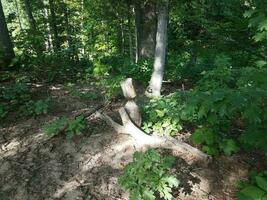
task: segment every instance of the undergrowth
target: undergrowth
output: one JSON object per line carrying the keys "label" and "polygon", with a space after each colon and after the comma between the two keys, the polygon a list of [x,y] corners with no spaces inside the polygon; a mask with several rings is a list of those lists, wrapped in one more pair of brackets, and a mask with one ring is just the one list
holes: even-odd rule
{"label": "undergrowth", "polygon": [[179,183],[178,179],[169,171],[174,161],[174,157],[166,156],[162,157],[156,150],[151,149],[144,153],[142,152],[135,152],[133,157],[133,161],[125,166],[123,175],[119,179],[119,183],[123,189],[129,192],[131,200],[155,200],[158,195],[165,200],[172,200],[172,189],[178,187]]}

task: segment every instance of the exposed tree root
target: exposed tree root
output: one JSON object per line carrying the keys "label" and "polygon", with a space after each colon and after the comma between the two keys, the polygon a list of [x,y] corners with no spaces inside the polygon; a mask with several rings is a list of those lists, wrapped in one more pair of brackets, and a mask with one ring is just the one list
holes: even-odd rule
{"label": "exposed tree root", "polygon": [[103,113],[99,112],[96,113],[96,117],[103,119],[106,123],[112,127],[119,133],[127,134],[133,137],[136,141],[138,145],[148,148],[161,148],[174,150],[180,152],[184,154],[189,154],[198,160],[201,161],[205,162],[207,164],[210,160],[210,156],[209,156],[196,148],[193,147],[184,142],[175,139],[170,137],[164,136],[148,135],[144,132],[132,122],[125,108],[121,108],[119,111],[122,121],[123,125],[118,124],[118,123],[113,120],[107,115]]}

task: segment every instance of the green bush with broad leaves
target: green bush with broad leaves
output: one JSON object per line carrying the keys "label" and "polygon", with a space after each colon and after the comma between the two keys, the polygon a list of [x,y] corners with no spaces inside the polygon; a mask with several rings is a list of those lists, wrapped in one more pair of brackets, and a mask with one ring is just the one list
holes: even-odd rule
{"label": "green bush with broad leaves", "polygon": [[24,105],[20,106],[19,111],[20,109],[20,114],[23,116],[34,116],[43,115],[48,113],[49,105],[50,100],[48,99],[44,100],[40,100],[36,101],[31,100],[25,103]]}
{"label": "green bush with broad leaves", "polygon": [[258,173],[252,171],[250,179],[248,183],[244,183],[244,182],[240,184],[240,188],[236,195],[236,200],[266,200],[267,198],[267,171],[262,172]]}
{"label": "green bush with broad leaves", "polygon": [[119,183],[124,190],[130,192],[130,200],[155,200],[158,195],[165,200],[172,200],[172,189],[178,187],[179,183],[178,179],[169,171],[174,161],[174,158],[170,156],[161,156],[155,149],[151,149],[144,153],[135,151],[133,161],[125,166],[123,175],[119,179]]}
{"label": "green bush with broad leaves", "polygon": [[239,148],[235,140],[225,138],[223,135],[217,134],[211,129],[209,128],[200,128],[195,130],[191,137],[192,142],[197,145],[202,145],[202,151],[203,151],[210,155],[215,156],[216,156],[221,152],[228,156],[230,156],[234,153],[236,153],[239,149]]}
{"label": "green bush with broad leaves", "polygon": [[83,130],[86,128],[86,125],[83,117],[79,116],[79,117],[74,118],[76,119],[70,120],[68,121],[68,125],[66,131],[67,140],[68,139],[70,139],[76,135],[81,135]]}
{"label": "green bush with broad leaves", "polygon": [[76,135],[81,135],[83,130],[86,128],[86,124],[83,117],[79,116],[74,119],[70,119],[66,117],[60,117],[55,120],[52,122],[44,126],[44,133],[49,137],[53,137],[59,134],[64,129],[65,134],[67,139],[70,139]]}
{"label": "green bush with broad leaves", "polygon": [[9,101],[10,104],[15,105],[19,105],[23,104],[31,99],[31,93],[30,89],[26,83],[14,83],[14,84],[4,87],[3,87],[1,96],[3,100]]}
{"label": "green bush with broad leaves", "polygon": [[[143,123],[142,127],[145,132],[149,133],[153,132],[158,134],[161,135],[170,135],[170,136],[174,135],[179,131],[182,129],[181,122],[182,124],[182,116],[180,115],[180,111],[184,109],[184,105],[178,93],[176,94],[170,95],[168,96],[155,99],[151,99],[149,103],[144,106],[143,105],[142,111]],[[181,101],[178,101],[179,98]]]}
{"label": "green bush with broad leaves", "polygon": [[[158,99],[154,99],[144,106],[143,111],[143,129],[147,132],[154,132],[163,135],[175,135],[186,124],[194,124],[194,127],[202,127],[194,132],[192,136],[193,143],[200,145],[203,150],[209,154],[216,155],[223,153],[227,155],[231,155],[236,152],[241,147],[246,150],[251,150],[255,149],[267,152],[267,137],[266,133],[267,125],[267,108],[266,104],[267,100],[267,69],[263,68],[249,68],[237,69],[221,67],[202,74],[202,78],[193,89],[185,92],[181,91],[169,96],[164,96]],[[233,132],[234,129],[239,131]]]}

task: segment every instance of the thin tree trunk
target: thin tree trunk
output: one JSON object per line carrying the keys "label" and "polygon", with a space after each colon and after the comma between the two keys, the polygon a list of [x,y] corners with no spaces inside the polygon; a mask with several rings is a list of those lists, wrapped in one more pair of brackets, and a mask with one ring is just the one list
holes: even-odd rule
{"label": "thin tree trunk", "polygon": [[159,2],[158,23],[157,27],[156,44],[155,55],[153,71],[151,79],[148,87],[146,91],[147,96],[153,97],[157,97],[160,96],[160,93],[162,85],[166,56],[167,36],[168,13],[168,0],[163,0],[160,4]]}
{"label": "thin tree trunk", "polygon": [[15,56],[13,48],[13,45],[10,37],[5,19],[4,13],[2,5],[1,0],[0,1],[0,69],[4,67],[6,65],[10,64],[10,63]]}
{"label": "thin tree trunk", "polygon": [[129,55],[131,62],[134,62],[133,52],[132,37],[132,29],[131,14],[131,7],[129,3],[128,10],[128,29],[129,37],[128,35],[129,39]]}
{"label": "thin tree trunk", "polygon": [[24,0],[25,13],[26,13],[28,21],[32,30],[35,31],[36,31],[36,21],[32,13],[32,10],[29,0]]}
{"label": "thin tree trunk", "polygon": [[52,35],[49,20],[48,10],[45,6],[43,11],[44,11],[45,22],[46,32],[46,40],[45,45],[46,51],[50,51],[51,49],[53,52],[54,47],[53,49]]}
{"label": "thin tree trunk", "polygon": [[140,55],[140,37],[141,21],[141,11],[140,4],[137,2],[136,1],[134,5],[135,19],[135,50],[136,48],[135,55],[135,62],[137,63],[139,61]]}
{"label": "thin tree trunk", "polygon": [[122,40],[121,49],[121,54],[123,55],[125,51],[124,46],[125,48],[125,38],[124,27],[124,23],[122,18],[121,21],[120,26],[121,36],[121,40],[122,38],[121,42]]}
{"label": "thin tree trunk", "polygon": [[57,24],[55,11],[54,0],[49,0],[49,3],[51,15],[51,19],[50,23],[52,27],[54,35],[54,43],[53,45],[56,51],[60,49],[60,45],[58,33]]}
{"label": "thin tree trunk", "polygon": [[84,30],[84,0],[81,0],[81,25],[80,23],[81,29],[81,33],[80,31],[81,37],[81,41],[82,45],[81,52],[82,57],[84,58],[85,54],[85,42],[84,38],[85,40],[84,35],[85,31]]}
{"label": "thin tree trunk", "polygon": [[64,13],[65,23],[67,35],[67,39],[69,51],[69,58],[73,58],[74,49],[73,48],[73,43],[71,35],[71,31],[69,23],[69,12],[66,4],[65,1],[63,1],[64,5],[63,4],[64,8]]}

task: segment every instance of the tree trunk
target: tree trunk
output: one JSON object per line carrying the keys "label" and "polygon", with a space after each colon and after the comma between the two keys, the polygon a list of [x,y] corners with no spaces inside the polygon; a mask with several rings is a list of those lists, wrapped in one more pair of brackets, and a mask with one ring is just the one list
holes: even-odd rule
{"label": "tree trunk", "polygon": [[49,22],[49,19],[48,10],[44,5],[44,11],[43,9],[45,21],[46,32],[46,36],[45,47],[46,51],[53,51],[54,48],[53,47],[52,37],[51,28],[50,28],[51,26]]}
{"label": "tree trunk", "polygon": [[166,55],[167,37],[167,33],[168,13],[168,0],[164,0],[159,4],[158,9],[159,7],[158,16],[158,23],[157,27],[156,44],[155,55],[153,71],[151,79],[148,87],[146,91],[146,95],[150,97],[156,97],[160,96],[160,93],[162,85]]}
{"label": "tree trunk", "polygon": [[152,2],[146,2],[140,7],[137,2],[135,5],[135,13],[137,33],[137,56],[138,60],[142,59],[153,58],[155,52],[156,36],[156,19],[155,4]]}
{"label": "tree trunk", "polygon": [[137,1],[134,6],[135,16],[135,50],[136,48],[135,55],[135,62],[137,63],[139,61],[140,47],[140,37],[141,21],[141,10],[140,5]]}
{"label": "tree trunk", "polygon": [[70,59],[73,59],[74,57],[74,53],[73,42],[71,34],[71,30],[69,22],[69,11],[65,2],[66,1],[63,1],[64,13],[65,22],[65,26],[67,34],[67,39],[69,52],[68,54],[70,55],[68,55]]}
{"label": "tree trunk", "polygon": [[50,23],[52,27],[54,35],[54,43],[53,45],[56,51],[60,49],[60,43],[58,34],[57,23],[55,11],[54,0],[49,0],[49,3],[51,15],[51,19]]}
{"label": "tree trunk", "polygon": [[129,3],[128,10],[128,32],[129,36],[128,34],[129,40],[129,55],[131,62],[134,62],[133,52],[132,37],[132,29],[131,14],[131,7]]}
{"label": "tree trunk", "polygon": [[35,31],[36,31],[36,21],[33,16],[32,11],[32,10],[29,0],[24,0],[25,13],[26,13],[28,21],[32,30]]}
{"label": "tree trunk", "polygon": [[3,10],[1,0],[0,1],[0,69],[4,68],[5,65],[9,65],[12,60],[15,56],[13,48],[13,45],[11,40],[9,34]]}

